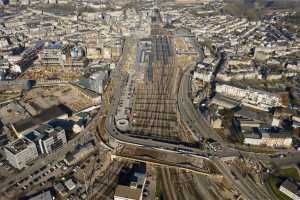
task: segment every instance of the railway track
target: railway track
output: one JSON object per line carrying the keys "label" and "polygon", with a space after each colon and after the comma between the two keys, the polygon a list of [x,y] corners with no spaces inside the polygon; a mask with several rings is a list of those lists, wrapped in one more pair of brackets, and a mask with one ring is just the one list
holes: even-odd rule
{"label": "railway track", "polygon": [[152,69],[153,81],[146,81],[142,86],[138,86],[135,91],[134,107],[133,111],[134,115],[133,132],[134,134],[151,135],[156,138],[162,138],[179,139],[178,134],[176,111],[176,98],[172,94],[174,83],[174,58],[171,57],[170,38],[161,34],[163,31],[159,31],[161,35],[152,35],[152,59],[150,62]]}

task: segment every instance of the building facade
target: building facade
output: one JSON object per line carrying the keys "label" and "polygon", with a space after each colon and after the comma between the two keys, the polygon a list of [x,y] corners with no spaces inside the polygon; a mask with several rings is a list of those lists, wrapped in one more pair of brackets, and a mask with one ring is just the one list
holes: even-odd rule
{"label": "building facade", "polygon": [[39,153],[44,154],[50,154],[62,148],[67,142],[65,131],[65,130],[60,127],[55,127],[55,128],[47,124],[42,124],[36,129],[32,132],[30,133],[25,136],[26,137],[35,143],[38,149]]}
{"label": "building facade", "polygon": [[11,165],[16,168],[19,169],[25,168],[27,164],[31,162],[37,158],[38,156],[38,152],[35,144],[31,141],[26,138],[21,138],[23,139],[18,139],[11,143],[5,146],[4,150],[5,152],[6,158]]}

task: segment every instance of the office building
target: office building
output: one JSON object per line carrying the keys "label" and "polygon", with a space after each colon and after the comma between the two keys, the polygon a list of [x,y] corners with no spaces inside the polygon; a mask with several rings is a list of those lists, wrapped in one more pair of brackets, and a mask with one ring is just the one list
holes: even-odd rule
{"label": "office building", "polygon": [[26,138],[21,138],[23,139],[18,139],[11,143],[6,145],[4,149],[6,157],[6,158],[11,165],[16,168],[19,169],[25,168],[27,164],[31,162],[37,158],[38,156],[38,152],[36,146],[33,142]]}
{"label": "office building", "polygon": [[99,94],[103,94],[105,88],[107,84],[109,76],[108,73],[108,71],[100,71],[93,74],[88,78],[81,79],[79,82],[79,84],[86,88]]}
{"label": "office building", "polygon": [[36,129],[32,132],[26,135],[25,137],[26,137],[35,143],[38,149],[39,153],[44,154],[49,154],[58,150],[59,149],[63,148],[63,147],[67,142],[66,136],[65,134],[65,130],[60,127],[55,127],[55,128],[47,124],[42,124]]}

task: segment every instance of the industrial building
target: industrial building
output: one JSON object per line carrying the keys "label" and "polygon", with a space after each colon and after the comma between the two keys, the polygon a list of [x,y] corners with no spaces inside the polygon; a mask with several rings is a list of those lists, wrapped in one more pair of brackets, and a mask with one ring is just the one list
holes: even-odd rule
{"label": "industrial building", "polygon": [[38,157],[38,152],[36,147],[34,143],[28,139],[26,138],[21,138],[23,139],[18,139],[9,144],[6,145],[4,149],[6,157],[6,158],[11,165],[19,170],[26,167],[28,163],[32,162],[34,160]]}

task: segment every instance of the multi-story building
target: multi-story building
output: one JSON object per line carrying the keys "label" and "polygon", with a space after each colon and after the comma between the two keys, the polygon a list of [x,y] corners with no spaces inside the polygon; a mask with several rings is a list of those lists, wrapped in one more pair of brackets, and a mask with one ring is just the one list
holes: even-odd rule
{"label": "multi-story building", "polygon": [[88,89],[93,91],[99,94],[103,94],[103,92],[107,84],[109,76],[108,75],[108,71],[100,71],[98,72],[93,74],[88,78],[81,79],[79,83],[81,85]]}
{"label": "multi-story building", "polygon": [[270,108],[275,107],[281,107],[283,106],[281,97],[278,95],[262,91],[251,89],[244,89],[228,85],[222,84],[217,84],[216,88],[216,92],[217,92],[225,96],[231,97],[241,101],[244,105],[257,108],[259,109],[268,111]]}
{"label": "multi-story building", "polygon": [[43,64],[47,65],[64,66],[64,65],[66,61],[66,56],[63,52],[63,47],[61,43],[51,43],[43,49],[40,54],[40,58]]}
{"label": "multi-story building", "polygon": [[49,154],[56,151],[64,146],[67,142],[66,136],[65,134],[65,130],[60,127],[53,128],[53,127],[47,124],[42,124],[36,129],[32,132],[26,135],[25,137],[26,137],[35,143],[38,149],[39,153],[44,154]]}
{"label": "multi-story building", "polygon": [[257,133],[253,133],[249,135],[245,135],[244,142],[244,144],[248,144],[252,145],[263,146],[273,147],[280,148],[284,147],[286,148],[291,147],[292,143],[292,138],[290,134],[282,132],[274,132],[270,131],[270,129],[259,128],[259,132]]}
{"label": "multi-story building", "polygon": [[19,169],[25,168],[27,164],[31,162],[37,158],[38,156],[38,152],[35,144],[31,141],[26,138],[21,138],[23,139],[18,139],[11,143],[6,145],[4,149],[6,157],[6,158],[11,165],[16,168]]}

